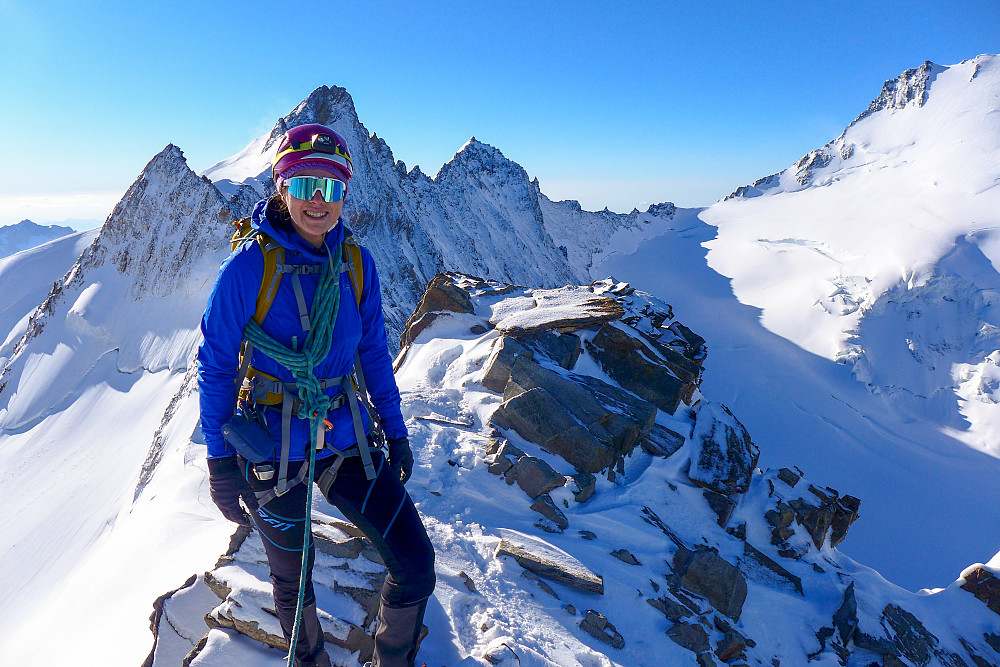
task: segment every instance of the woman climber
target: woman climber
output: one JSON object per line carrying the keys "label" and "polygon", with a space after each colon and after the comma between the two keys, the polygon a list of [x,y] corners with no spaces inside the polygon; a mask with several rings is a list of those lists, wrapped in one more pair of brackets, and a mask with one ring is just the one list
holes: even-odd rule
{"label": "woman climber", "polygon": [[[330,665],[317,613],[312,574],[315,550],[311,539],[305,543],[314,480],[326,498],[371,539],[389,570],[382,588],[372,667],[413,667],[426,605],[435,585],[433,549],[419,515],[403,485],[412,471],[413,462],[387,345],[378,275],[370,253],[355,242],[340,215],[353,170],[351,156],[343,137],[326,126],[311,124],[291,128],[282,138],[271,168],[278,194],[257,203],[251,216],[252,238],[237,248],[221,267],[204,315],[198,361],[202,429],[207,447],[211,497],[227,519],[259,530],[267,555],[278,618],[295,666]],[[380,432],[388,443],[388,457],[382,456]]]}

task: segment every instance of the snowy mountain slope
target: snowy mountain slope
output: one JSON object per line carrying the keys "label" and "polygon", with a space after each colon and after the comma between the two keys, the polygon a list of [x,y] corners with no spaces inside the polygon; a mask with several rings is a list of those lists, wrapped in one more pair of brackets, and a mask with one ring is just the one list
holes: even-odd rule
{"label": "snowy mountain slope", "polygon": [[72,234],[17,253],[0,261],[0,292],[3,296],[3,301],[0,305],[0,332],[5,332],[0,350],[1,366],[10,356],[14,346],[22,337],[30,315],[45,298],[52,287],[53,281],[63,275],[71,268],[78,257],[97,235],[97,229]]}
{"label": "snowy mountain slope", "polygon": [[611,258],[594,275],[612,273],[690,312],[690,325],[707,337],[711,350],[707,367],[727,370],[706,375],[706,391],[734,408],[761,443],[763,465],[784,465],[792,459],[865,500],[865,513],[844,549],[891,580],[913,589],[948,585],[968,563],[989,560],[1000,548],[1000,514],[991,502],[999,472],[997,441],[997,315],[996,229],[1000,220],[1000,57],[982,56],[949,68],[928,64],[887,83],[880,97],[838,139],[757,188],[703,210],[696,219],[674,221],[676,231],[647,243],[635,255]]}
{"label": "snowy mountain slope", "polygon": [[[217,190],[188,169],[178,148],[170,146],[153,158],[64,278],[58,280],[25,326],[0,379],[0,476],[0,507],[18,509],[4,521],[8,540],[0,553],[3,602],[0,606],[0,656],[35,656],[49,630],[51,610],[57,609],[77,620],[65,628],[63,652],[95,656],[112,642],[123,655],[139,656],[148,648],[143,617],[134,615],[173,580],[174,569],[209,557],[197,540],[189,544],[186,539],[213,533],[211,502],[197,493],[205,478],[204,466],[186,457],[197,419],[197,401],[187,403],[187,413],[172,404],[199,339],[198,323],[217,267],[228,253],[228,210]],[[157,495],[136,504],[137,488],[144,464],[159,463],[169,470],[168,459],[179,471],[166,480],[182,486],[191,496],[179,497],[170,482]],[[157,441],[180,423],[184,447],[151,455]],[[27,275],[49,268],[49,254],[41,250],[23,261]],[[214,543],[208,538],[210,553],[216,553],[227,537],[224,527]],[[185,526],[180,540],[171,525]]]}
{"label": "snowy mountain slope", "polygon": [[[355,173],[344,207],[352,229],[372,252],[379,268],[390,336],[395,342],[426,283],[440,270],[458,270],[519,284],[553,287],[573,282],[589,281],[588,267],[616,232],[653,236],[669,218],[674,208],[669,203],[627,215],[583,212],[575,202],[550,202],[521,166],[506,158],[500,151],[473,138],[432,178],[395,160],[387,144],[360,124],[350,95],[343,88],[320,86],[292,112],[278,121],[270,133],[257,139],[239,153],[202,173],[228,195],[235,214],[244,214],[260,192],[274,191],[269,168],[278,140],[288,127],[311,122],[325,123],[343,135],[351,148]],[[576,230],[566,227],[567,221],[578,222]]]}
{"label": "snowy mountain slope", "polygon": [[16,224],[0,227],[0,257],[5,257],[41,245],[59,238],[74,234],[73,228],[56,225],[40,225],[28,220],[23,220]]}
{"label": "snowy mountain slope", "polygon": [[[32,660],[35,648],[46,640],[52,608],[74,621],[61,631],[67,642],[50,651],[53,659],[102,655],[131,665],[149,650],[147,617],[150,600],[181,583],[190,572],[202,570],[224,550],[230,528],[208,499],[203,447],[197,428],[197,393],[192,394],[192,355],[199,340],[198,323],[218,266],[228,253],[229,222],[241,204],[266,191],[267,183],[251,183],[227,201],[218,188],[189,171],[178,148],[170,145],[149,164],[66,275],[43,253],[27,256],[17,270],[33,275],[53,271],[35,298],[42,304],[12,335],[0,386],[0,508],[32,507],[9,522],[9,543],[0,553],[0,662]],[[400,329],[423,287],[418,276],[448,265],[488,270],[554,285],[574,274],[563,252],[554,247],[539,217],[537,191],[522,169],[488,146],[472,141],[449,169],[447,201],[435,192],[432,180],[393,162],[387,145],[362,129],[347,95],[323,88],[306,100],[288,120],[330,122],[356,140],[352,222],[378,259],[389,323]],[[526,253],[475,265],[469,238],[486,238],[493,233],[498,251],[504,238],[517,238]],[[428,196],[416,204],[401,184],[405,177],[418,180]],[[657,215],[633,215],[625,224],[646,230],[658,224]],[[427,218],[437,226],[429,230],[413,221]],[[512,188],[527,200],[503,192]]]}
{"label": "snowy mountain slope", "polygon": [[[405,414],[418,459],[408,486],[435,543],[438,584],[425,621],[430,630],[419,657],[429,665],[556,667],[695,664],[695,651],[703,655],[698,664],[793,665],[882,665],[884,654],[903,655],[904,664],[964,665],[992,663],[1000,654],[987,639],[1000,640],[1000,617],[957,585],[933,594],[915,594],[888,583],[878,573],[847,557],[828,537],[818,548],[799,524],[791,524],[788,552],[776,545],[767,512],[783,503],[816,502],[817,494],[836,494],[814,475],[801,479],[791,470],[750,473],[746,492],[732,494],[736,510],[728,522],[717,515],[691,477],[701,420],[716,406],[700,393],[673,414],[657,412],[656,423],[676,431],[683,443],[670,457],[652,455],[642,447],[634,447],[615,470],[597,475],[590,497],[577,496],[572,478],[538,497],[550,498],[565,524],[557,526],[539,516],[527,471],[538,465],[560,475],[575,473],[563,458],[508,429],[492,430],[498,410],[508,408],[515,364],[503,395],[496,391],[498,347],[514,344],[499,330],[514,318],[534,326],[548,318],[538,306],[546,293],[459,277],[472,297],[472,313],[439,315],[396,360]],[[153,666],[173,664],[186,655],[202,667],[242,664],[251,667],[278,667],[282,653],[264,647],[252,621],[273,635],[275,623],[266,611],[269,591],[259,543],[252,534],[232,564],[228,558],[165,604]],[[362,557],[329,557],[338,551],[320,546],[318,599],[330,632],[364,618],[336,584],[372,568]],[[536,575],[528,564],[504,555],[504,542],[548,558],[598,586],[558,578],[549,562],[548,577]],[[608,375],[591,346],[585,343],[567,373],[622,390]],[[666,305],[611,281],[591,286],[599,294],[614,289],[632,311],[667,313]],[[717,566],[700,572],[705,589],[694,579],[682,579],[678,556],[689,548]],[[244,622],[240,632],[201,620],[229,615]],[[334,645],[330,653],[343,665],[354,665],[359,656]],[[316,519],[325,524],[337,512],[318,497]],[[596,326],[567,335],[593,342]],[[546,362],[531,336],[519,339]],[[560,318],[580,315],[579,309],[562,307]],[[586,629],[594,617],[611,625]]]}

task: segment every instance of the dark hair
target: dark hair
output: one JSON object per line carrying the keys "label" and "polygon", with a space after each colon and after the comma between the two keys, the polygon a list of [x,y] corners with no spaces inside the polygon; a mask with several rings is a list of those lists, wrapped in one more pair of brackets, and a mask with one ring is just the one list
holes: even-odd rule
{"label": "dark hair", "polygon": [[291,231],[294,229],[289,211],[285,202],[278,192],[269,199],[265,210],[265,214],[275,227],[285,231]]}

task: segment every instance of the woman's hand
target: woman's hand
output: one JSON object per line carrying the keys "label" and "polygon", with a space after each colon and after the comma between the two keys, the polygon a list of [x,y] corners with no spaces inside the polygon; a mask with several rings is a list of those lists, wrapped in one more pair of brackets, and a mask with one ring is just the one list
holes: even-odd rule
{"label": "woman's hand", "polygon": [[255,510],[257,506],[256,497],[241,472],[235,456],[208,459],[208,467],[210,475],[210,490],[211,498],[226,519],[246,527],[253,527],[253,521],[240,504],[239,500],[242,496],[244,502],[250,509]]}
{"label": "woman's hand", "polygon": [[399,438],[388,438],[388,457],[390,466],[396,473],[403,484],[410,478],[412,471],[414,461],[408,439],[406,436]]}

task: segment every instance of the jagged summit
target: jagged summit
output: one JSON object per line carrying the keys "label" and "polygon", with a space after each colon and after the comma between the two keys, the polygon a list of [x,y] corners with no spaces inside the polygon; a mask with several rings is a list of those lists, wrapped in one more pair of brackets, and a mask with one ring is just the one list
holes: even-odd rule
{"label": "jagged summit", "polygon": [[264,148],[267,149],[291,127],[312,123],[316,123],[333,126],[340,120],[345,119],[349,125],[359,123],[353,99],[346,89],[338,86],[331,86],[322,85],[313,91],[290,113],[277,121],[269,136]]}
{"label": "jagged summit", "polygon": [[887,80],[884,84],[879,96],[874,99],[866,110],[855,119],[856,123],[873,114],[884,109],[900,109],[911,103],[919,107],[926,102],[929,88],[936,76],[947,68],[933,63],[927,60],[920,67],[908,69],[894,79]]}
{"label": "jagged summit", "polygon": [[[982,55],[952,66],[943,66],[927,61],[885,82],[879,94],[838,137],[822,147],[811,151],[786,170],[757,179],[752,185],[741,186],[723,200],[746,199],[768,194],[796,191],[814,184],[826,184],[838,172],[855,171],[863,165],[870,169],[879,163],[897,165],[902,163],[888,156],[920,150],[936,143],[941,145],[943,136],[966,137],[940,152],[951,154],[959,144],[992,146],[997,143],[987,123],[969,121],[971,117],[988,118],[994,114],[998,82],[998,56]],[[982,142],[969,140],[965,131],[982,136]],[[942,80],[944,84],[940,92],[936,92]],[[978,153],[969,157],[976,160]]]}
{"label": "jagged summit", "polygon": [[457,172],[462,174],[482,172],[497,173],[505,172],[510,173],[520,180],[529,183],[527,172],[520,165],[506,157],[499,149],[478,140],[474,136],[463,145],[450,161],[443,165],[434,178],[434,181],[451,178]]}

